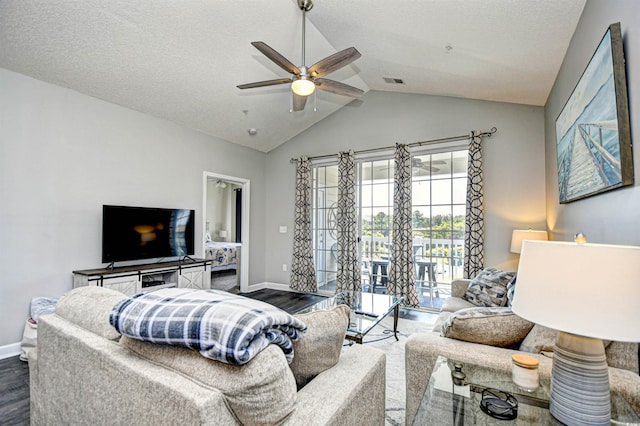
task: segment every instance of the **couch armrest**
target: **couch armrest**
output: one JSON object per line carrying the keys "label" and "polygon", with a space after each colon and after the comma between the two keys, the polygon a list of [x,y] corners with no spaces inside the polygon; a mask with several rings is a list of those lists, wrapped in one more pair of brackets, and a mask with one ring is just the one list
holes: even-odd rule
{"label": "couch armrest", "polygon": [[451,296],[461,298],[465,293],[471,281],[470,279],[456,279],[451,282],[451,289],[452,293]]}
{"label": "couch armrest", "polygon": [[[413,334],[408,339],[405,346],[406,390],[406,424],[411,425],[417,412],[420,403],[427,387],[436,359],[440,355],[463,362],[467,362],[504,370],[511,371],[511,356],[519,351],[478,344],[442,337],[437,332]],[[540,362],[539,370],[542,377],[550,377],[552,361],[544,356],[533,354]]]}
{"label": "couch armrest", "polygon": [[338,363],[333,367],[321,373],[298,392],[296,407],[283,424],[288,425],[302,425],[308,426],[319,425],[385,425],[385,415],[386,355],[382,351],[361,345],[354,345],[342,353]]}

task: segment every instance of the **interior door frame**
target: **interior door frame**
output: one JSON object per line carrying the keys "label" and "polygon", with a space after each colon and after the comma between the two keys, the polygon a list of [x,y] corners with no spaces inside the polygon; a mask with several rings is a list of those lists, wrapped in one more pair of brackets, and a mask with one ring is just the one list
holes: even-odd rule
{"label": "interior door frame", "polygon": [[204,171],[203,174],[203,198],[202,221],[202,234],[201,247],[204,251],[204,247],[206,232],[206,219],[208,191],[208,179],[220,179],[238,185],[242,186],[242,209],[241,222],[242,220],[241,238],[242,244],[240,248],[240,260],[239,264],[240,268],[236,270],[240,275],[240,292],[248,292],[249,260],[250,217],[250,180],[244,178]]}

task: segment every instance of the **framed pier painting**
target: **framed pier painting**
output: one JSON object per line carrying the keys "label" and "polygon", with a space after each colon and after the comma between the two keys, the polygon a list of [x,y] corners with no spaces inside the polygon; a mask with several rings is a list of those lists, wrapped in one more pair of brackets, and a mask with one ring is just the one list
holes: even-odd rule
{"label": "framed pier painting", "polygon": [[634,180],[625,66],[621,29],[618,22],[609,27],[572,93],[556,120],[556,128],[559,194],[560,203],[566,203],[625,186],[633,184]]}

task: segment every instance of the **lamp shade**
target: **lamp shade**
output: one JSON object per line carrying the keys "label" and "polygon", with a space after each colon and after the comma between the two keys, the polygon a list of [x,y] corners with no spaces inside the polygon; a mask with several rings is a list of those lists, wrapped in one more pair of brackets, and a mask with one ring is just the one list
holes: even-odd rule
{"label": "lamp shade", "polygon": [[637,270],[640,263],[640,247],[593,244],[578,244],[566,242],[524,240],[522,247],[512,309],[518,316],[547,327],[576,335],[617,341],[640,342],[640,275]]}
{"label": "lamp shade", "polygon": [[547,231],[535,230],[530,229],[526,230],[513,230],[512,235],[511,243],[510,252],[515,253],[520,253],[521,251],[522,242],[525,240],[548,240],[548,236]]}
{"label": "lamp shade", "polygon": [[225,230],[220,230],[219,232],[219,236],[222,238],[226,238],[227,236],[227,231]]}

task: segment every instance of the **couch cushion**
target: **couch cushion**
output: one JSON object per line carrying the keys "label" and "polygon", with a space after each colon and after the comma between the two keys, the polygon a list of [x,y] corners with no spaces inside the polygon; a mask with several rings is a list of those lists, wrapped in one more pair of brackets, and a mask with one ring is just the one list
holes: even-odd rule
{"label": "couch cushion", "polygon": [[63,295],[56,304],[55,313],[83,328],[110,340],[117,340],[121,335],[113,328],[109,322],[109,316],[114,306],[121,301],[128,297],[124,294],[114,290],[102,287],[94,286],[87,286],[74,289]]}
{"label": "couch cushion", "polygon": [[461,310],[452,314],[442,326],[442,336],[454,339],[500,347],[513,347],[521,342],[529,332],[534,324],[516,315],[508,307],[475,307]]}
{"label": "couch cushion", "polygon": [[290,367],[294,375],[299,390],[317,375],[337,364],[340,356],[348,325],[350,313],[349,307],[345,305],[340,305],[328,310],[296,315],[307,327],[307,332],[303,338],[293,342],[294,356]]}
{"label": "couch cushion", "polygon": [[459,297],[449,297],[444,300],[441,310],[443,312],[449,312],[453,313],[466,308],[477,307],[472,303]]}
{"label": "couch cushion", "polygon": [[238,366],[223,363],[202,357],[197,351],[182,347],[157,344],[145,342],[123,336],[120,344],[139,356],[177,372],[207,387],[214,388],[223,393],[231,410],[242,424],[258,425],[267,424],[277,424],[293,411],[297,395],[295,380],[282,350],[274,345],[269,345],[246,364]]}
{"label": "couch cushion", "polygon": [[463,298],[468,301],[477,306],[507,306],[508,301],[507,296],[507,286],[509,282],[513,280],[515,276],[515,272],[507,272],[491,268],[486,268],[472,280],[467,289]]}

